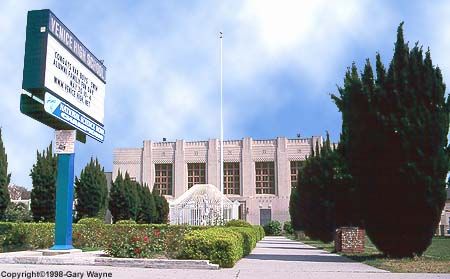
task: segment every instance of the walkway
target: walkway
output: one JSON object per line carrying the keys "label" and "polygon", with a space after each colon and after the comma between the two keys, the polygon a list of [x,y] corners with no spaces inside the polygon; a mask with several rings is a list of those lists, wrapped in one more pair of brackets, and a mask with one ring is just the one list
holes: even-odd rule
{"label": "walkway", "polygon": [[[376,278],[450,278],[450,274],[405,274],[391,273],[360,263],[352,261],[344,257],[326,252],[299,242],[290,240],[284,237],[265,237],[257,246],[250,255],[240,261],[232,268],[216,270],[160,269],[116,267],[84,266],[26,265],[1,264],[0,272],[24,272],[37,271],[41,272],[50,271],[77,272],[84,273],[83,277],[79,276],[71,278],[89,278],[86,272],[111,272],[113,278],[125,278],[129,279],[138,278],[178,278],[182,279],[199,278],[212,278],[216,279],[225,278],[232,279],[236,278],[275,279],[304,279],[321,278],[346,279],[361,278],[365,279]],[[68,276],[58,278],[69,278]]]}

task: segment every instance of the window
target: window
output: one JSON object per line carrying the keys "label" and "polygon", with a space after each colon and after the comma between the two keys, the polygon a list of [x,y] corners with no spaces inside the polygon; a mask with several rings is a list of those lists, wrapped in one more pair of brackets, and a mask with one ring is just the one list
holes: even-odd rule
{"label": "window", "polygon": [[198,184],[205,184],[206,182],[205,169],[206,168],[204,163],[188,163],[188,188],[191,188],[193,185]]}
{"label": "window", "polygon": [[256,194],[275,194],[275,185],[274,166],[274,162],[255,162],[256,184]]}
{"label": "window", "polygon": [[155,164],[155,177],[154,190],[158,191],[160,195],[172,195],[172,164]]}
{"label": "window", "polygon": [[223,178],[224,182],[224,194],[232,194],[239,195],[240,193],[240,172],[239,163],[237,162],[228,162],[224,163],[224,168],[223,172],[224,176]]}
{"label": "window", "polygon": [[300,171],[303,165],[303,161],[292,161],[290,162],[291,176],[291,186],[292,188],[296,188],[297,187],[298,179]]}

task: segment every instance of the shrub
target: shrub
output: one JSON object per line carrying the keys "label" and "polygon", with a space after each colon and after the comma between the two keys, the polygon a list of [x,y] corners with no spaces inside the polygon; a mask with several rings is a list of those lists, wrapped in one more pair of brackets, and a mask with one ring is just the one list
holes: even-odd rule
{"label": "shrub", "polygon": [[244,256],[250,254],[250,253],[255,247],[258,240],[259,230],[259,229],[251,227],[230,227],[230,229],[241,234],[243,238],[243,252]]}
{"label": "shrub", "polygon": [[115,223],[120,225],[128,224],[126,225],[131,224],[137,224],[136,221],[129,219],[131,220],[120,220]]}
{"label": "shrub", "polygon": [[281,224],[279,221],[273,220],[264,226],[264,230],[266,235],[281,235]]}
{"label": "shrub", "polygon": [[252,227],[252,225],[246,221],[244,220],[240,220],[235,219],[228,221],[225,225],[225,226],[230,227]]}
{"label": "shrub", "polygon": [[1,230],[2,236],[2,247],[3,251],[31,250],[41,248],[49,248],[53,244],[54,240],[54,223],[11,223],[11,226],[6,226],[2,224],[3,229]]}
{"label": "shrub", "polygon": [[127,225],[123,224],[109,225],[110,229],[109,230],[110,235],[107,239],[105,246],[105,252],[109,255],[115,257],[137,258],[152,257],[156,255],[162,255],[169,258],[176,258],[180,254],[184,237],[188,232],[192,231],[193,228],[186,226],[181,226],[146,224],[129,224]]}
{"label": "shrub", "polygon": [[259,225],[256,226],[258,227],[260,234],[260,240],[262,240],[265,236],[265,231],[263,227]]}
{"label": "shrub", "polygon": [[31,222],[33,219],[31,212],[27,207],[25,204],[21,203],[16,204],[12,203],[10,203],[5,212],[4,217],[6,221],[15,222]]}
{"label": "shrub", "polygon": [[157,254],[163,253],[165,249],[163,236],[161,234],[159,229],[155,229],[150,227],[133,225],[125,226],[124,224],[119,226],[114,226],[113,231],[113,235],[107,245],[104,253],[114,257],[129,258],[150,258]]}
{"label": "shrub", "polygon": [[236,262],[243,256],[243,239],[242,234],[227,228],[213,227],[215,228],[209,228],[205,230],[198,230],[188,233],[185,237],[180,258],[189,259],[197,259],[204,260],[208,259],[213,263],[218,264],[222,267],[233,267]]}
{"label": "shrub", "polygon": [[294,234],[294,227],[293,229],[291,221],[286,221],[283,225],[283,230],[284,230],[286,234]]}
{"label": "shrub", "polygon": [[91,218],[83,218],[78,221],[77,224],[82,224],[84,225],[96,227],[97,226],[101,226],[105,223],[103,221],[97,218],[93,218],[89,217]]}

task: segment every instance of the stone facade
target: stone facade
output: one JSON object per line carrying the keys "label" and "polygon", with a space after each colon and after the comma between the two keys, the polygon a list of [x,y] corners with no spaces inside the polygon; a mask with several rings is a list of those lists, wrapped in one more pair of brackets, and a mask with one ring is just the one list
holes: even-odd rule
{"label": "stone facade", "polygon": [[[288,209],[291,186],[291,174],[293,166],[302,161],[309,155],[316,142],[322,143],[322,137],[314,137],[303,139],[288,139],[284,137],[268,140],[253,140],[250,136],[240,140],[230,140],[224,141],[224,163],[234,163],[236,178],[230,178],[237,180],[235,193],[226,195],[232,200],[237,200],[241,203],[240,210],[240,218],[248,221],[253,224],[259,224],[271,219],[283,222],[290,219]],[[119,169],[123,174],[126,170],[133,179],[141,183],[146,183],[152,190],[156,180],[167,179],[156,176],[162,171],[154,169],[163,166],[171,168],[169,180],[171,189],[166,197],[169,201],[180,196],[187,190],[189,182],[199,178],[188,177],[199,171],[188,168],[192,166],[204,166],[204,172],[204,183],[220,186],[220,141],[216,139],[211,139],[207,141],[190,141],[178,140],[174,142],[154,142],[146,140],[141,148],[119,148],[114,150],[113,159],[113,178],[117,176]],[[261,190],[263,182],[273,181],[269,189]],[[261,169],[267,166],[273,167],[269,170]],[[268,164],[260,164],[265,161]]]}

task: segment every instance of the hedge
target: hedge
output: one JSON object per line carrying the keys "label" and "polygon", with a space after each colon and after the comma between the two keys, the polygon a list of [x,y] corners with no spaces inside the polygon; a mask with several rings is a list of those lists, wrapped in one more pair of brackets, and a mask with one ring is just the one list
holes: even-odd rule
{"label": "hedge", "polygon": [[[259,240],[264,237],[264,231],[261,226],[227,227],[214,227],[180,226],[161,224],[103,224],[95,220],[87,220],[73,225],[73,246],[79,248],[97,248],[102,249],[110,256],[115,257],[138,258],[150,258],[159,257],[193,259],[207,259],[224,267],[232,267],[242,257],[249,254]],[[54,223],[5,223],[0,222],[0,252],[8,251],[29,250],[52,247],[54,239]]]}
{"label": "hedge", "polygon": [[222,267],[233,267],[236,262],[243,256],[243,242],[244,242],[242,234],[235,231],[233,229],[220,227],[214,227],[203,230],[192,231],[185,236],[182,250],[180,258],[187,259],[209,260],[213,263],[218,264]]}
{"label": "hedge", "polygon": [[242,257],[249,254],[256,245],[257,241],[261,240],[264,236],[264,231],[261,226],[241,227],[230,227],[211,227],[204,230],[199,230],[188,233],[185,237],[180,258],[189,259],[208,259],[213,263],[219,264],[222,267],[231,267]]}
{"label": "hedge", "polygon": [[241,234],[243,238],[243,255],[245,256],[249,254],[256,246],[256,244],[258,240],[259,235],[259,231],[254,228],[250,227],[230,227],[230,229]]}

